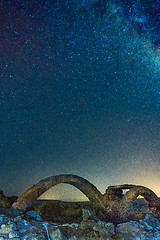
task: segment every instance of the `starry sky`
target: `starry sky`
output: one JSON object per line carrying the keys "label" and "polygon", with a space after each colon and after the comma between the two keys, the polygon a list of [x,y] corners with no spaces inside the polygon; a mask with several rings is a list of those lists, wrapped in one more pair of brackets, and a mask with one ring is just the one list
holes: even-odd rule
{"label": "starry sky", "polygon": [[[0,187],[6,195],[18,195],[40,180],[49,176],[61,174],[77,174],[89,180],[103,193],[109,185],[129,183],[147,186],[156,192],[160,193],[160,75],[160,0],[138,0],[134,1],[122,0],[53,0],[0,0],[0,131]],[[54,189],[48,193],[54,197]]]}

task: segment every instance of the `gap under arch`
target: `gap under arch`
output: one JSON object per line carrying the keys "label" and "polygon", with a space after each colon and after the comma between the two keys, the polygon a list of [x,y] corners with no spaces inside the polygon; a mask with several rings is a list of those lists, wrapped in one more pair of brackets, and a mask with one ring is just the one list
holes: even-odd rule
{"label": "gap under arch", "polygon": [[63,183],[59,183],[61,184],[58,184],[49,189],[41,195],[38,199],[39,200],[57,200],[70,202],[74,202],[89,201],[89,200],[80,190],[73,186],[69,184]]}

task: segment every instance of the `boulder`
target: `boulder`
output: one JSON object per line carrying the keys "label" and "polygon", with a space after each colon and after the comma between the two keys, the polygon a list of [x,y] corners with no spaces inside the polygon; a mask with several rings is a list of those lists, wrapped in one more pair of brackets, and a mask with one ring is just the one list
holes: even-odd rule
{"label": "boulder", "polygon": [[138,222],[134,221],[129,221],[131,222],[121,223],[123,224],[118,224],[116,228],[116,233],[120,238],[125,239],[129,239],[127,240],[134,239],[145,239],[143,240],[149,239],[153,237],[153,232],[149,232],[145,230],[144,226],[142,225]]}
{"label": "boulder", "polygon": [[73,236],[68,239],[69,240],[78,240],[76,236]]}
{"label": "boulder", "polygon": [[99,221],[98,216],[97,218],[91,210],[83,209],[82,208],[83,221],[93,220],[98,221]]}
{"label": "boulder", "polygon": [[140,220],[140,224],[144,226],[144,229],[148,231],[148,230],[153,231],[159,230],[160,232],[160,224],[159,220],[155,218],[151,215],[147,214],[143,220]]}
{"label": "boulder", "polygon": [[50,231],[50,236],[51,240],[65,240],[65,238],[60,230],[61,229],[57,229],[55,230],[51,232]]}
{"label": "boulder", "polygon": [[78,237],[93,237],[94,235],[94,231],[93,229],[95,222],[94,220],[89,220],[87,221],[82,221],[80,225],[79,224],[78,232],[77,230]]}
{"label": "boulder", "polygon": [[13,240],[17,239],[20,239],[20,236],[18,232],[13,231],[9,233],[9,238],[11,239],[15,239]]}
{"label": "boulder", "polygon": [[31,217],[38,221],[42,221],[42,218],[39,216],[41,215],[39,215],[34,211],[28,211],[26,214],[26,215]]}
{"label": "boulder", "polygon": [[95,232],[95,236],[102,237],[100,238],[105,238],[110,237],[115,234],[115,229],[114,231],[115,226],[111,223],[101,222],[103,221],[99,221],[94,225],[93,229]]}
{"label": "boulder", "polygon": [[23,237],[18,239],[29,240],[47,240],[46,236],[41,234],[42,233],[35,232],[31,233],[33,232],[26,232],[26,235],[23,235]]}
{"label": "boulder", "polygon": [[13,225],[14,224],[5,225],[7,224],[2,224],[0,230],[0,236],[4,234],[8,234],[12,231]]}

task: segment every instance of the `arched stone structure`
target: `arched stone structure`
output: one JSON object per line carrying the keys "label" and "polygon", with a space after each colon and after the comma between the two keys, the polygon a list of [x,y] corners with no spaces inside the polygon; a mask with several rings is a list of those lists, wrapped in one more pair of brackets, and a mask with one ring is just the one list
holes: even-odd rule
{"label": "arched stone structure", "polygon": [[[153,191],[146,187],[137,185],[130,185],[128,189],[130,189],[123,197],[121,202],[124,207],[129,205],[132,202],[140,195],[144,197],[147,201],[148,202],[150,207],[156,210],[160,210],[160,201],[156,194]],[[126,189],[128,188],[124,188],[122,189]]]}
{"label": "arched stone structure", "polygon": [[[108,187],[105,194],[103,196],[100,192],[95,186],[85,179],[76,175],[56,175],[58,176],[53,176],[42,180],[38,183],[29,188],[28,190],[18,197],[18,199],[13,203],[12,207],[16,209],[24,210],[28,207],[32,205],[37,199],[39,197],[45,192],[52,187],[58,184],[63,183],[71,184],[77,188],[83,193],[84,193],[89,200],[97,204],[104,209],[109,206],[118,206],[119,211],[124,211],[130,203],[136,199],[140,195],[144,197],[148,202],[151,208],[156,210],[160,210],[160,201],[156,194],[151,190],[145,187],[137,185],[128,185],[128,184],[113,186]],[[122,190],[125,190],[128,189],[130,190],[124,195]]]}
{"label": "arched stone structure", "polygon": [[[104,195],[104,205],[106,205],[113,201],[116,203],[114,204],[120,204],[120,206],[124,209],[140,195],[145,198],[151,208],[156,210],[160,210],[160,201],[156,194],[153,191],[146,187],[137,185],[125,184],[123,185],[110,186],[106,189],[106,193]],[[130,191],[126,192],[123,196],[123,190],[128,190]]]}
{"label": "arched stone structure", "polygon": [[110,202],[114,201],[115,202],[120,202],[123,198],[124,197],[123,190],[130,189],[136,185],[123,184],[125,185],[123,185],[109,186],[106,190],[105,194],[102,196],[104,196],[104,200],[103,200],[105,205],[109,203]]}
{"label": "arched stone structure", "polygon": [[16,209],[24,210],[28,207],[32,205],[37,199],[39,197],[45,192],[52,187],[58,184],[63,183],[71,184],[72,185],[79,189],[82,193],[84,193],[89,200],[98,204],[102,207],[104,208],[103,200],[103,196],[100,192],[95,186],[85,179],[76,175],[59,175],[50,177],[47,178],[42,180],[36,184],[34,185],[21,195],[18,197],[17,201],[13,203],[12,207]]}

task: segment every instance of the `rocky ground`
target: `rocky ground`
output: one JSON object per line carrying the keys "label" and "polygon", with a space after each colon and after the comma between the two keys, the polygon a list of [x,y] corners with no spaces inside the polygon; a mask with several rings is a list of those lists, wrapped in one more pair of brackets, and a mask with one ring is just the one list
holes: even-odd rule
{"label": "rocky ground", "polygon": [[31,207],[33,208],[28,208],[28,210],[33,210],[37,212],[42,218],[43,220],[62,224],[65,223],[79,223],[83,221],[82,209],[86,209],[92,211],[96,217],[97,216],[101,221],[110,222],[111,222],[115,225],[120,224],[118,223],[133,221],[138,221],[146,216],[146,214],[149,214],[160,220],[160,216],[159,211],[152,211],[147,202],[144,198],[138,198],[129,205],[126,212],[120,216],[119,206],[115,204],[106,206],[105,212],[102,208],[95,204],[91,202],[66,202],[51,200],[39,200]]}
{"label": "rocky ground", "polygon": [[147,214],[143,220],[137,221],[132,221],[123,223],[116,225],[109,222],[107,223],[98,219],[90,210],[82,209],[83,217],[81,223],[73,223],[59,224],[51,222],[43,221],[41,217],[34,211],[28,211],[25,213],[17,211],[10,209],[1,208],[0,221],[0,240],[12,239],[15,240],[79,240],[97,240],[101,239],[108,240],[115,239],[113,240],[124,239],[128,240],[133,239],[137,239],[135,240],[144,239],[144,240],[151,239],[160,240],[160,224],[159,220],[148,214]]}
{"label": "rocky ground", "polygon": [[115,206],[111,210],[111,205],[105,213],[91,202],[72,203],[57,201],[37,201],[35,205],[32,208],[25,211],[19,211],[13,210],[11,206],[16,197],[10,197],[8,198],[3,195],[3,190],[0,193],[0,240],[7,240],[11,239],[16,240],[118,240],[120,239],[125,240],[130,240],[132,239],[137,240],[141,239],[145,240],[149,239],[154,240],[160,240],[160,219],[159,214],[151,211],[147,202],[143,199],[138,199],[131,204],[127,210],[127,215],[122,219],[117,215]]}

